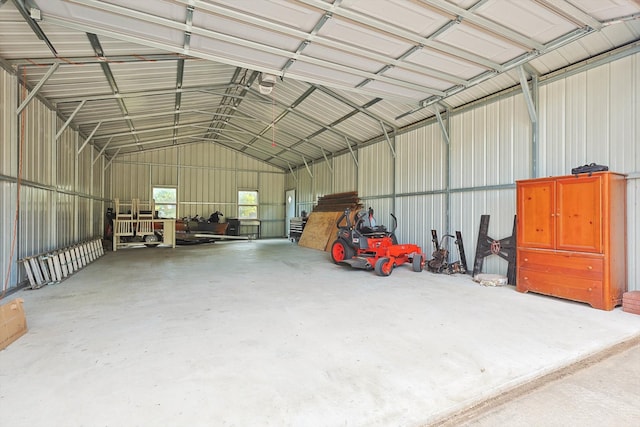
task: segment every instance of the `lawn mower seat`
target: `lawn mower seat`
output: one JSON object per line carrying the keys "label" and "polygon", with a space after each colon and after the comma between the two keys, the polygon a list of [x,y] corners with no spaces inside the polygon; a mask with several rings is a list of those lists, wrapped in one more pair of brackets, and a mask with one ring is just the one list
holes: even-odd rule
{"label": "lawn mower seat", "polygon": [[380,237],[380,234],[386,234],[387,230],[385,226],[377,226],[375,221],[373,208],[369,207],[367,211],[361,211],[358,216],[357,230],[364,236],[375,237]]}

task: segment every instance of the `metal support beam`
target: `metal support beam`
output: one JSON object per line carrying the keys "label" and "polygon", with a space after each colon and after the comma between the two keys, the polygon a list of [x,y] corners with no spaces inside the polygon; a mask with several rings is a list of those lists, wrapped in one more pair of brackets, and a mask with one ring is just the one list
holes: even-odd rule
{"label": "metal support beam", "polygon": [[537,121],[537,113],[536,108],[534,104],[525,73],[523,66],[520,66],[517,68],[520,79],[520,83],[528,110],[531,122],[535,124]]}
{"label": "metal support beam", "polygon": [[436,104],[434,109],[436,117],[442,133],[444,139],[448,147],[449,143],[450,145],[450,140],[449,135],[446,128],[439,111],[439,106]]}
{"label": "metal support beam", "polygon": [[97,131],[100,126],[101,126],[102,122],[100,120],[88,137],[85,140],[81,147],[79,148],[77,153],[80,154],[85,147],[90,141],[91,139]]}
{"label": "metal support beam", "polygon": [[321,147],[320,146],[321,151],[326,163],[327,163],[327,167],[328,167],[331,173],[333,173],[333,168],[331,164],[330,164],[325,152],[325,150]]}
{"label": "metal support beam", "polygon": [[96,158],[94,159],[92,164],[94,164],[100,157],[103,154],[107,147],[111,142],[113,138],[113,137],[109,139],[107,143],[106,143],[98,154]]}
{"label": "metal support beam", "polygon": [[25,21],[29,26],[37,37],[45,43],[54,56],[58,57],[58,53],[55,48],[42,30],[38,23],[30,17],[30,12],[25,5],[23,1],[13,0],[13,3]]}
{"label": "metal support beam", "polygon": [[88,101],[84,100],[76,107],[76,108],[55,136],[55,140],[59,139],[59,138],[64,131],[75,117],[76,115],[85,104]]}
{"label": "metal support beam", "polygon": [[46,82],[54,73],[60,65],[59,63],[56,63],[51,66],[47,72],[33,89],[29,93],[29,94],[19,107],[17,109],[16,113],[19,115],[22,111],[37,94],[42,87]]}
{"label": "metal support beam", "polygon": [[287,164],[287,165],[291,173],[291,174],[296,182],[297,184],[298,180],[298,179],[293,170],[290,164],[289,163],[288,161]]}
{"label": "metal support beam", "polygon": [[109,160],[105,166],[103,170],[103,171],[107,171],[106,170],[120,151],[120,149],[119,147],[115,154],[109,159]]}
{"label": "metal support beam", "polygon": [[348,138],[345,135],[345,141],[346,139],[347,146],[353,158],[357,168],[358,166],[359,168],[358,160],[352,148]]}
{"label": "metal support beam", "polygon": [[306,167],[307,170],[311,178],[313,178],[313,175],[306,160],[304,156],[302,156],[302,158]]}
{"label": "metal support beam", "polygon": [[393,158],[396,158],[396,155],[395,150],[392,143],[391,142],[388,134],[384,124],[381,120],[380,123],[380,124],[384,134],[387,142],[389,146],[392,153]]}

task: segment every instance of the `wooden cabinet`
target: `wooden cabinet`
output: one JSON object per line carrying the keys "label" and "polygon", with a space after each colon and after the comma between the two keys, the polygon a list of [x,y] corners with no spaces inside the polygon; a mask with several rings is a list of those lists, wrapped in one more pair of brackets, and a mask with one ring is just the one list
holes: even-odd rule
{"label": "wooden cabinet", "polygon": [[626,181],[624,175],[610,172],[599,172],[588,175],[554,177],[517,181],[517,290],[521,292],[530,291],[588,303],[595,308],[610,310],[622,303],[622,293],[626,291]]}

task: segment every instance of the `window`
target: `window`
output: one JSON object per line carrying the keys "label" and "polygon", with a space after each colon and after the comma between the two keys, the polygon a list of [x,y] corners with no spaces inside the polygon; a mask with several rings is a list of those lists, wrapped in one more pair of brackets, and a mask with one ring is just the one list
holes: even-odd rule
{"label": "window", "polygon": [[258,219],[258,191],[238,191],[238,219]]}
{"label": "window", "polygon": [[153,187],[153,198],[155,202],[155,207],[158,212],[158,218],[177,218],[177,189],[170,187]]}

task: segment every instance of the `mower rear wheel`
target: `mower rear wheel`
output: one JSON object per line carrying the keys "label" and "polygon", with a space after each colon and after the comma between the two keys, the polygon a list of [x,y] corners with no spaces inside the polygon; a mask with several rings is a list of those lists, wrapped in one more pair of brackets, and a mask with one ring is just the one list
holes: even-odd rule
{"label": "mower rear wheel", "polygon": [[332,261],[337,264],[344,261],[352,258],[355,254],[354,249],[349,246],[345,241],[341,239],[337,239],[332,245],[331,252]]}
{"label": "mower rear wheel", "polygon": [[422,254],[415,254],[413,258],[412,263],[413,271],[416,272],[420,272],[422,271],[424,266],[423,259],[424,259]]}
{"label": "mower rear wheel", "polygon": [[390,259],[385,257],[380,257],[376,262],[374,268],[375,273],[380,276],[389,276],[393,270],[394,264]]}

